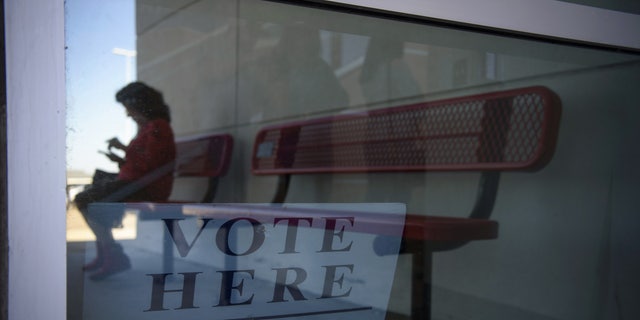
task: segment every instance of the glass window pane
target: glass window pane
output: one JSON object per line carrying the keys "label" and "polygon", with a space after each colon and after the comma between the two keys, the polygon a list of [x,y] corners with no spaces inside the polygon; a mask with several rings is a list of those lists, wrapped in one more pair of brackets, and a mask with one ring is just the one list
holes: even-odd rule
{"label": "glass window pane", "polygon": [[[170,128],[175,136],[177,164],[168,162],[175,173],[169,198],[127,197],[96,199],[88,224],[71,200],[68,210],[70,312],[80,319],[147,318],[199,318],[216,314],[225,319],[269,317],[419,319],[593,319],[638,316],[637,232],[640,222],[635,211],[640,153],[633,147],[638,136],[638,97],[634,93],[640,81],[640,57],[636,54],[408,21],[400,17],[390,18],[270,1],[118,1],[92,3],[68,0],[69,200],[90,184],[95,169],[118,172],[119,167],[96,152],[108,148],[107,140],[116,135],[124,145],[145,135],[146,124],[130,112],[137,100],[116,100],[115,93],[135,79],[158,91],[171,112]],[[102,277],[81,267],[95,257],[109,257],[100,250],[129,259]],[[92,240],[102,237],[86,227],[94,222],[112,229],[116,244],[106,248]],[[162,167],[166,146],[140,165]],[[334,221],[327,217],[344,210],[344,215]],[[286,207],[261,205],[283,201]]]}

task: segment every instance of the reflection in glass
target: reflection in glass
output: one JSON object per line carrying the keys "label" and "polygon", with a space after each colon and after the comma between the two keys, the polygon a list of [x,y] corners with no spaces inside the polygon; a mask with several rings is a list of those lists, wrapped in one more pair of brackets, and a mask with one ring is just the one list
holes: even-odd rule
{"label": "reflection in glass", "polygon": [[[170,195],[173,183],[173,170],[176,151],[173,133],[170,124],[171,117],[169,108],[165,103],[161,93],[141,82],[134,82],[119,90],[116,95],[116,100],[124,106],[128,115],[138,125],[138,131],[134,139],[126,145],[115,138],[107,140],[107,151],[103,154],[112,161],[118,163],[119,173],[110,173],[97,169],[90,185],[75,197],[74,202],[77,208],[96,237],[96,257],[81,268],[85,271],[95,271],[88,277],[92,280],[101,280],[130,268],[129,258],[123,251],[122,246],[115,242],[111,229],[122,224],[124,211],[92,213],[89,207],[94,202],[108,202],[165,201]],[[123,157],[112,150],[124,152]]]}
{"label": "reflection in glass", "polygon": [[[200,0],[168,2],[136,1],[136,74],[139,79],[162,91],[173,112],[172,124],[177,139],[222,134],[232,136],[234,144],[228,174],[220,178],[215,201],[221,203],[268,203],[281,185],[278,179],[251,171],[251,155],[256,149],[265,162],[272,153],[286,153],[274,142],[256,146],[253,141],[262,129],[332,118],[342,119],[439,101],[481,96],[487,93],[542,86],[556,93],[562,106],[553,157],[543,169],[531,172],[501,172],[491,216],[499,227],[496,239],[471,242],[460,248],[434,253],[430,265],[431,308],[428,314],[434,319],[593,319],[637,316],[638,277],[635,272],[640,266],[636,248],[639,220],[636,211],[639,151],[633,147],[640,134],[637,124],[638,112],[637,84],[640,80],[640,59],[637,55],[450,28],[341,11],[333,11],[269,1]],[[291,177],[284,203],[402,203],[419,222],[434,214],[449,219],[466,218],[474,204],[482,167],[462,172],[429,172],[419,171],[326,173],[308,172]],[[179,294],[163,291],[165,311],[150,311],[154,280],[163,283],[165,290],[181,290],[191,277],[198,279],[193,290],[201,290],[204,283],[216,285],[230,265],[224,266],[224,254],[204,255],[208,261],[192,261],[181,256],[173,243],[162,238],[171,228],[159,221],[143,221],[139,211],[132,228],[137,232],[119,242],[131,249],[132,268],[107,279],[84,287],[85,296],[107,293],[114,295],[133,279],[144,279],[138,295],[126,302],[139,312],[134,318],[190,317],[197,307],[209,310],[220,301],[218,288],[209,292],[206,301],[183,305]],[[397,139],[410,128],[428,129],[443,113],[436,110],[406,121],[381,121],[380,137],[397,150],[372,160],[360,152],[362,163],[383,162],[406,152],[418,159],[438,158],[427,146],[436,145],[455,154],[454,144],[435,138],[437,131],[414,145],[402,145]],[[411,277],[415,268],[413,256],[398,255],[395,271],[388,275],[393,283],[386,308],[386,316],[404,319],[415,317],[416,304],[411,302],[411,290],[425,282]],[[189,247],[214,250],[216,230],[224,221],[194,219],[177,221]],[[358,152],[343,139],[358,138],[358,133],[343,134],[334,122],[317,129],[328,133],[317,141],[305,141],[311,154],[329,145],[342,146],[344,152]],[[208,183],[204,178],[176,178],[170,198],[198,202]],[[460,123],[460,132],[470,132],[492,107],[480,102],[477,106],[458,105],[460,117],[447,120]],[[242,302],[249,298],[250,280],[272,279],[276,271],[263,275],[239,272],[229,301]],[[267,254],[242,266],[242,270],[257,270],[271,262],[281,263],[280,269],[312,261]],[[110,314],[97,301],[86,298],[84,305],[86,320]],[[164,243],[174,250],[175,270],[166,273],[161,262]],[[76,268],[69,281],[84,281],[84,274]],[[503,120],[529,117],[526,112],[505,115]],[[501,133],[509,121],[501,121],[491,127]],[[512,137],[501,136],[490,141],[517,141]],[[509,148],[526,152],[527,147],[516,143]],[[510,106],[511,100],[499,100],[493,105]],[[363,123],[363,133],[379,124]],[[99,81],[86,81],[88,87],[100,87]],[[484,157],[482,153],[468,152],[467,157]],[[274,133],[270,137],[275,141],[285,136]],[[334,149],[326,161],[336,161]],[[291,136],[308,138],[308,131]],[[463,116],[477,110],[477,118]],[[243,278],[247,291],[239,292]],[[251,305],[242,306],[244,312],[251,312]],[[286,280],[296,282],[293,271]],[[534,123],[528,132],[538,132]],[[306,279],[318,280],[309,272]]]}

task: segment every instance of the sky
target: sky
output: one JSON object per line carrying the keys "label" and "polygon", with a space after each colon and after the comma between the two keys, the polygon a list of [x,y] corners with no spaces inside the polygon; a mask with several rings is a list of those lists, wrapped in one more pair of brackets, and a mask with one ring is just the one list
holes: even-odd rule
{"label": "sky", "polygon": [[[96,168],[117,173],[117,166],[97,151],[106,149],[106,140],[116,136],[126,145],[135,133],[135,123],[126,114],[124,108],[115,101],[115,93],[128,83],[126,66],[128,57],[112,53],[114,48],[136,50],[135,31],[135,0],[66,0],[66,31],[67,131],[67,170],[80,170],[90,175]],[[132,71],[129,75],[130,80],[135,80],[135,57],[132,61]]]}

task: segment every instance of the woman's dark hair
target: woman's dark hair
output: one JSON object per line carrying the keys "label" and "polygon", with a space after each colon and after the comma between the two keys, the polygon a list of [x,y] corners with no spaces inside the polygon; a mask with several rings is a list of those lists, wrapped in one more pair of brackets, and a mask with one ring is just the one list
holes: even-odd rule
{"label": "woman's dark hair", "polygon": [[157,119],[164,119],[170,122],[170,112],[169,108],[164,101],[163,96],[161,92],[149,86],[142,82],[133,82],[124,87],[116,93],[116,100],[128,108],[130,108],[140,113],[150,120]]}

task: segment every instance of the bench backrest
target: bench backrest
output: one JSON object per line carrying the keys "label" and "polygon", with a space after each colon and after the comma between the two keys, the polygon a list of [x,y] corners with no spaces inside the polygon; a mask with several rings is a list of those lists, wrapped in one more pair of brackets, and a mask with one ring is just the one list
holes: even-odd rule
{"label": "bench backrest", "polygon": [[209,178],[207,189],[204,193],[200,202],[204,203],[213,202],[217,190],[218,178],[224,176],[227,172],[230,165],[233,143],[233,139],[231,135],[227,134],[218,134],[214,135],[206,136],[195,138],[184,138],[176,141],[176,161],[174,171],[174,177],[205,177]]}
{"label": "bench backrest", "polygon": [[561,109],[559,97],[547,88],[537,86],[465,97],[339,115],[272,126],[263,129],[257,134],[252,157],[252,172],[261,175],[275,174],[280,175],[310,173],[365,172],[447,170],[535,170],[546,164],[554,150]]}
{"label": "bench backrest", "polygon": [[207,189],[199,202],[212,202],[217,188],[218,178],[224,176],[228,170],[232,152],[233,142],[232,136],[225,134],[217,134],[208,136],[183,138],[176,141],[176,160],[160,167],[115,192],[103,200],[104,202],[117,201],[124,199],[154,182],[161,177],[173,173],[174,177],[205,177],[209,179]]}
{"label": "bench backrest", "polygon": [[228,170],[230,162],[233,144],[233,140],[230,134],[218,134],[214,135],[195,138],[180,139],[176,141],[176,162],[174,174],[177,177],[215,177],[224,176]]}

